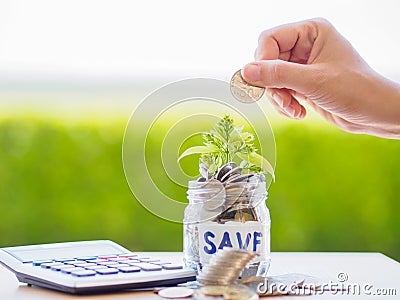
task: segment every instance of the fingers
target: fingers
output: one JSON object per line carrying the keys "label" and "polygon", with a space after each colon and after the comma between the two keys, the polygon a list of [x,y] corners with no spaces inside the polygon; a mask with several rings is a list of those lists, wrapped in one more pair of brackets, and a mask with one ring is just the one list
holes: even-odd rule
{"label": "fingers", "polygon": [[365,133],[369,134],[369,133],[366,127],[349,121],[341,117],[327,111],[323,109],[311,101],[307,101],[310,106],[318,113],[330,123],[334,125],[340,129],[347,132],[354,133],[363,134]]}
{"label": "fingers", "polygon": [[289,90],[281,89],[267,89],[267,92],[270,98],[272,103],[277,110],[282,114],[290,118],[297,119],[303,119],[306,115],[306,111],[304,107],[292,96]]}
{"label": "fingers", "polygon": [[271,103],[274,107],[276,110],[277,111],[282,115],[289,118],[294,118],[291,116],[284,110],[271,98],[270,99]]}
{"label": "fingers", "polygon": [[[294,92],[282,87],[285,87],[285,85],[273,84],[269,84],[270,81],[273,82],[273,79],[269,81],[269,74],[267,79],[265,73],[271,74],[273,72],[268,71],[268,64],[274,63],[274,61],[261,61],[263,62],[258,62],[247,65],[242,71],[242,75],[247,82],[254,85],[267,87],[267,92],[275,105],[281,113],[289,117],[297,119],[301,119],[305,117],[306,113],[305,109],[293,96]],[[293,88],[289,83],[288,87]],[[280,63],[277,60],[276,63]]]}
{"label": "fingers", "polygon": [[261,33],[255,55],[255,60],[263,60],[282,59],[288,61],[300,63],[307,63],[308,60],[315,41],[318,36],[319,28],[320,24],[327,23],[327,21],[320,19],[315,19],[294,23],[284,25],[267,30]]}
{"label": "fingers", "polygon": [[242,69],[242,75],[245,80],[252,85],[273,88],[285,88],[297,91],[304,95],[308,95],[318,88],[324,74],[319,69],[317,66],[292,63],[280,60],[264,60],[254,62],[247,65]]}

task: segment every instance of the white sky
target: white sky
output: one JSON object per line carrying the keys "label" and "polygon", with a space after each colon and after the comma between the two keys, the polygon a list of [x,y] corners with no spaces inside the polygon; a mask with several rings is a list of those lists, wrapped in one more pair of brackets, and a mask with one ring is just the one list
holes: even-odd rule
{"label": "white sky", "polygon": [[264,29],[284,23],[319,16],[328,18],[352,43],[371,65],[386,76],[399,80],[400,66],[400,19],[398,15],[400,2],[395,0],[341,0],[233,1],[216,0],[212,1],[170,1],[78,0],[0,0],[0,79],[15,78],[33,79],[42,78],[87,78],[102,79],[141,78],[146,79],[164,77],[179,79],[194,76],[212,77],[228,80],[233,72],[252,60],[259,33]]}

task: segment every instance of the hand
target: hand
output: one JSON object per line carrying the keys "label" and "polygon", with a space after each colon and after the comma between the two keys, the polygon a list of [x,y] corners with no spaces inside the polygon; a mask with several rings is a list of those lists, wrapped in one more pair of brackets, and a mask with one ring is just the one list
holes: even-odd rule
{"label": "hand", "polygon": [[330,23],[323,19],[315,19],[286,25],[265,31],[260,35],[258,47],[255,54],[256,61],[245,66],[242,71],[242,75],[247,82],[254,85],[266,87],[267,93],[270,97],[273,104],[279,112],[291,118],[300,119],[304,118],[306,114],[305,103],[312,107],[327,120],[343,130],[354,133],[365,133],[383,137],[400,139],[400,86],[378,74],[368,66],[345,38],[340,35]]}

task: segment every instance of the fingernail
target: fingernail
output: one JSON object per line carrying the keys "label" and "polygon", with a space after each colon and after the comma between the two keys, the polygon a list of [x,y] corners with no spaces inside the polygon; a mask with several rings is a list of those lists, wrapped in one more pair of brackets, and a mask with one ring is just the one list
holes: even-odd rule
{"label": "fingernail", "polygon": [[300,110],[295,116],[295,118],[300,120],[300,119],[304,118],[302,116],[302,111]]}
{"label": "fingernail", "polygon": [[283,108],[283,98],[278,94],[273,94],[272,97],[277,104],[282,108]]}
{"label": "fingernail", "polygon": [[295,118],[295,111],[293,107],[289,106],[285,108],[285,110],[288,114],[294,118]]}
{"label": "fingernail", "polygon": [[306,115],[306,111],[302,110],[301,115],[300,113],[299,119],[305,119],[307,114]]}
{"label": "fingernail", "polygon": [[254,63],[252,63],[247,65],[246,65],[242,71],[242,76],[249,81],[253,81],[253,82],[261,80],[260,79],[260,74],[261,70],[259,65]]}

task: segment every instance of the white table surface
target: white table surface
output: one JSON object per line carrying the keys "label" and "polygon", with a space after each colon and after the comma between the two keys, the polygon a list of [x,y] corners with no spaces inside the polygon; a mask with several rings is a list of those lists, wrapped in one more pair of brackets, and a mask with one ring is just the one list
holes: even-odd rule
{"label": "white table surface", "polygon": [[[338,274],[345,273],[348,279],[342,283],[344,286],[351,285],[360,285],[360,295],[343,295],[342,292],[335,293],[329,292],[324,292],[323,294],[307,296],[284,296],[274,297],[270,299],[287,299],[291,300],[300,299],[332,299],[332,297],[350,299],[400,299],[400,263],[380,253],[301,253],[294,252],[290,253],[271,253],[272,260],[269,274],[274,275],[288,273],[299,273],[316,276],[322,279],[331,279],[338,283]],[[30,287],[25,284],[19,283],[13,273],[0,265],[0,300],[17,299],[25,300],[48,299],[163,299],[152,292],[125,291],[123,292],[100,295],[77,296],[71,295],[36,287]],[[179,257],[180,253],[159,252],[156,256]],[[381,296],[372,295],[380,292],[384,293],[397,294]]]}

